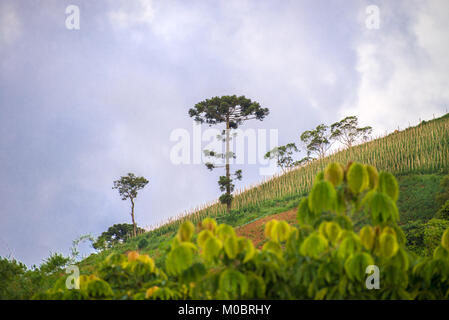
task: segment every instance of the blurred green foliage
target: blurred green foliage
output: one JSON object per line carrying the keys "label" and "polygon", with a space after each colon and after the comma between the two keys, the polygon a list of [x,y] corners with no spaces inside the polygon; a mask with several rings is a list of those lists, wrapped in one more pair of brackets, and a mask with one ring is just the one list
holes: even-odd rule
{"label": "blurred green foliage", "polygon": [[[125,255],[117,253],[110,254],[92,274],[81,276],[81,290],[69,290],[65,288],[64,276],[60,278],[53,288],[35,295],[36,299],[376,299],[448,299],[449,293],[449,225],[446,220],[430,219],[423,230],[422,241],[425,246],[434,248],[432,257],[418,257],[406,248],[406,238],[402,229],[398,226],[399,214],[396,204],[398,185],[395,178],[387,172],[378,173],[374,167],[353,163],[344,168],[333,164],[327,169],[327,174],[318,174],[309,196],[303,198],[299,204],[297,213],[298,227],[290,226],[284,221],[271,220],[264,228],[267,239],[261,251],[253,247],[251,240],[237,236],[232,226],[207,218],[197,228],[189,221],[184,222],[171,240],[162,264],[158,266],[148,255],[132,251]],[[366,288],[367,268],[374,265],[380,269],[380,289],[370,290]],[[367,215],[369,222],[358,230],[354,228],[352,218]],[[342,168],[344,173],[342,178],[339,172]]]}

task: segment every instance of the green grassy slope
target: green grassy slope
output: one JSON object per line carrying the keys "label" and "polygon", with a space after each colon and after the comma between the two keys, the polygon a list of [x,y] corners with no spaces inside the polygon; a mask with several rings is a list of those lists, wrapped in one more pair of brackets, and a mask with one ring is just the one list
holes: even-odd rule
{"label": "green grassy slope", "polygon": [[155,230],[143,235],[139,236],[113,248],[89,257],[80,263],[81,271],[88,272],[93,268],[95,264],[112,252],[124,252],[137,249],[139,241],[144,237],[148,238],[148,246],[142,249],[141,253],[147,253],[155,258],[156,263],[161,263],[162,257],[179,225],[186,219],[196,223],[208,216],[214,217],[218,222],[238,226],[245,224],[265,216],[286,211],[297,206],[302,196],[306,195],[311,186],[314,176],[329,163],[335,161],[343,163],[355,161],[373,165],[380,170],[386,170],[396,175],[400,185],[400,195],[398,206],[401,213],[400,224],[404,225],[417,220],[429,221],[438,209],[434,200],[442,174],[449,173],[449,113],[443,117],[389,135],[336,153],[321,160],[313,162],[306,166],[301,167],[267,181],[258,186],[239,193],[235,197],[233,214],[226,215],[224,206],[216,204],[207,207],[170,222]]}
{"label": "green grassy slope", "polygon": [[410,174],[412,175],[400,176],[398,179],[400,187],[400,193],[398,201],[398,207],[401,214],[400,225],[419,220],[427,221],[431,219],[438,210],[439,206],[435,200],[435,196],[439,190],[439,185],[442,175],[436,174]]}

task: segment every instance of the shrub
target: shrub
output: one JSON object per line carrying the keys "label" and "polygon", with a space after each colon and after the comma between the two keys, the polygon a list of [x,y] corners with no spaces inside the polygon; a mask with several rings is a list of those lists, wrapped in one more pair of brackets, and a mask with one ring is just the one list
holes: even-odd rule
{"label": "shrub", "polygon": [[440,187],[441,191],[437,194],[436,199],[437,203],[440,205],[442,205],[449,201],[449,175],[447,175],[443,177],[440,182]]}
{"label": "shrub", "polygon": [[[93,244],[94,249],[103,250],[107,248],[111,248],[114,245],[125,242],[133,232],[133,224],[122,223],[124,224],[116,224],[108,228],[108,230],[102,233],[96,240]],[[142,233],[146,230],[138,227],[137,230],[138,233]]]}
{"label": "shrub", "polygon": [[8,260],[10,259],[0,257],[0,300],[21,299],[30,299],[34,294],[40,290],[51,287],[53,283],[50,281],[44,281],[49,279],[45,278],[42,272],[38,268],[34,267],[31,269],[27,269],[25,265],[15,260]]}
{"label": "shrub", "polygon": [[51,255],[41,264],[40,269],[44,274],[51,274],[61,270],[69,263],[70,259],[71,258],[65,257],[62,254],[56,253],[53,254],[49,254]]}
{"label": "shrub", "polygon": [[442,236],[445,230],[449,228],[449,221],[434,218],[427,222],[423,234],[423,241],[424,245],[429,252],[429,253],[433,253],[434,249],[440,244]]}
{"label": "shrub", "polygon": [[17,289],[21,288],[21,281],[22,277],[25,273],[26,269],[25,265],[20,263],[15,260],[9,260],[6,258],[0,258],[0,299],[15,299],[19,298],[20,294]]}
{"label": "shrub", "polygon": [[435,217],[439,219],[441,219],[449,221],[449,200],[447,200],[445,204],[440,208]]}
{"label": "shrub", "polygon": [[[356,163],[344,170],[344,179],[335,179],[334,175],[320,174],[312,189],[311,198],[305,197],[298,207],[298,227],[293,227],[282,221],[273,220],[266,225],[265,233],[267,240],[261,250],[256,249],[249,239],[237,236],[233,228],[225,224],[216,224],[210,219],[202,223],[199,231],[189,222],[184,224],[173,239],[163,267],[158,268],[149,256],[131,252],[127,256],[113,253],[101,264],[95,274],[81,277],[81,288],[77,293],[62,287],[63,278],[55,287],[35,297],[47,299],[279,299],[446,299],[449,294],[449,229],[440,234],[448,226],[445,221],[433,219],[430,223],[431,229],[423,235],[424,242],[436,247],[433,257],[419,258],[407,251],[405,235],[397,224],[398,212],[396,205],[397,185],[395,178],[381,172],[377,175],[370,175],[363,165]],[[368,267],[374,265],[380,268],[380,290],[368,290],[365,283]],[[359,231],[355,230],[351,220],[352,215],[368,215],[370,222]],[[369,181],[382,177],[382,181]]]}
{"label": "shrub", "polygon": [[420,220],[410,222],[403,226],[403,229],[407,236],[406,247],[417,255],[424,256],[428,255],[427,249],[424,246],[424,241],[423,239],[424,235],[424,231],[426,227],[426,223],[425,223]]}
{"label": "shrub", "polygon": [[148,245],[149,244],[147,239],[145,238],[141,238],[143,239],[139,240],[138,245],[138,249],[143,249],[147,247]]}

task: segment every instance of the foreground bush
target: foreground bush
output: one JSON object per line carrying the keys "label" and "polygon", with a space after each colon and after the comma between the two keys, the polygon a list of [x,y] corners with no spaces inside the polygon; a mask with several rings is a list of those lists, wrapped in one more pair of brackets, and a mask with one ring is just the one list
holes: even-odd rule
{"label": "foreground bush", "polygon": [[445,204],[440,208],[436,215],[437,218],[442,219],[449,221],[449,200],[447,200]]}
{"label": "foreground bush", "polygon": [[[353,162],[345,168],[341,164],[333,163],[317,175],[309,196],[301,200],[297,213],[298,227],[292,227],[284,221],[272,220],[266,224],[265,231],[267,240],[261,251],[255,248],[250,240],[236,235],[233,228],[225,224],[217,225],[213,219],[206,218],[197,228],[190,222],[184,223],[180,228],[165,259],[165,268],[158,269],[150,257],[131,252],[127,255],[111,254],[99,267],[95,275],[80,277],[80,290],[66,290],[65,278],[61,278],[52,289],[35,296],[36,299],[447,299],[449,295],[449,228],[444,232],[432,257],[419,258],[405,248],[406,239],[403,231],[398,226],[399,215],[396,203],[399,191],[396,179],[387,172],[378,172],[374,167]],[[368,216],[370,223],[363,226],[358,230],[353,227],[352,217]],[[379,286],[372,280],[379,269]],[[432,233],[429,241],[436,241]]]}
{"label": "foreground bush", "polygon": [[0,257],[0,300],[18,300],[29,299],[37,292],[38,292],[44,288],[50,288],[54,282],[51,282],[52,279],[44,274],[41,270],[35,267],[28,269],[24,264],[13,259],[4,258]]}

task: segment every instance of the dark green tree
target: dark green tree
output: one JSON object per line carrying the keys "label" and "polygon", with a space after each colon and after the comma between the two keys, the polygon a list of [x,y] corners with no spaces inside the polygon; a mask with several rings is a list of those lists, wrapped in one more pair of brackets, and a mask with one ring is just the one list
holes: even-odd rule
{"label": "dark green tree", "polygon": [[45,274],[51,274],[57,272],[61,272],[61,270],[69,264],[70,260],[70,258],[58,253],[50,253],[50,256],[46,259],[43,262],[40,267],[40,270]]}
{"label": "dark green tree", "polygon": [[[243,96],[238,96],[235,95],[231,96],[214,97],[197,103],[194,107],[189,110],[189,116],[199,123],[205,123],[210,126],[224,124],[223,137],[222,139],[225,143],[225,153],[216,153],[213,151],[205,150],[205,155],[223,159],[225,163],[224,165],[226,172],[225,176],[220,177],[219,182],[220,190],[225,192],[220,198],[220,202],[227,205],[227,212],[230,213],[233,196],[232,192],[234,188],[233,180],[231,176],[230,167],[230,157],[236,157],[234,153],[230,151],[231,130],[236,129],[246,121],[252,119],[263,120],[269,113],[268,108],[262,108],[258,102],[252,101]],[[232,176],[236,179],[240,180],[242,176],[241,170],[237,170]],[[211,170],[221,166],[211,163],[206,163],[207,168]]]}
{"label": "dark green tree", "polygon": [[355,116],[348,116],[338,122],[336,122],[330,126],[331,134],[331,138],[339,141],[348,148],[352,146],[360,139],[367,140],[372,132],[372,127],[368,126],[364,127],[358,127],[358,118]]}
{"label": "dark green tree", "polygon": [[21,299],[27,298],[23,292],[26,287],[24,283],[25,276],[27,269],[24,264],[13,259],[4,258],[0,256],[0,300]]}
{"label": "dark green tree", "polygon": [[128,173],[128,176],[123,176],[118,180],[114,181],[113,189],[118,189],[120,195],[123,201],[129,199],[131,203],[131,213],[133,228],[133,236],[135,237],[137,234],[137,228],[135,220],[134,210],[135,204],[135,200],[137,196],[139,190],[144,188],[149,181],[143,177],[137,177],[132,173]]}
{"label": "dark green tree", "polygon": [[[107,231],[103,232],[96,240],[92,245],[95,249],[99,250],[112,247],[113,245],[124,242],[127,238],[130,233],[134,233],[134,225],[132,224],[122,223],[124,224],[114,224],[113,226],[109,227]],[[137,227],[137,230],[139,233],[144,231],[144,229]]]}

